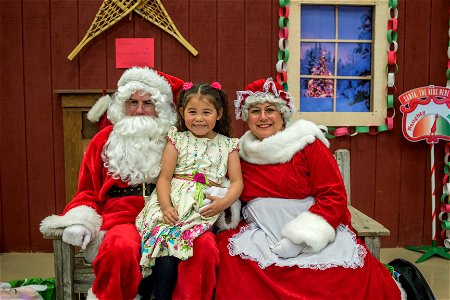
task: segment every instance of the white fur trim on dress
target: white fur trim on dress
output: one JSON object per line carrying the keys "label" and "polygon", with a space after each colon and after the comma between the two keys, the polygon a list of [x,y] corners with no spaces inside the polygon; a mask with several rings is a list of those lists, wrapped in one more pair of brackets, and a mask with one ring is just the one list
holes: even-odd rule
{"label": "white fur trim on dress", "polygon": [[89,288],[86,298],[86,300],[98,300],[98,299],[94,293],[93,294],[92,288]]}
{"label": "white fur trim on dress", "polygon": [[324,134],[317,125],[309,121],[303,120],[299,120],[288,127],[274,135],[261,140],[257,139],[249,130],[241,137],[239,144],[240,149],[239,154],[242,159],[250,163],[263,165],[265,164],[284,163],[292,159],[294,155],[308,145],[313,143],[317,138],[329,148],[329,143]]}
{"label": "white fur trim on dress", "polygon": [[407,300],[407,294],[403,287],[402,286],[400,282],[394,279],[394,280],[396,284],[399,289],[401,295],[401,299],[403,300]]}
{"label": "white fur trim on dress", "polygon": [[101,117],[107,110],[109,106],[112,101],[112,99],[109,94],[104,96],[100,97],[92,107],[87,114],[87,119],[92,122],[94,123],[99,121]]}
{"label": "white fur trim on dress", "polygon": [[226,219],[226,215],[225,211],[220,214],[215,224],[216,224],[217,227],[219,232],[222,231],[231,229],[235,229],[239,223],[241,219],[241,214],[240,216],[241,208],[241,202],[238,198],[230,207],[231,219],[230,217],[229,223]]}
{"label": "white fur trim on dress", "polygon": [[296,218],[285,225],[281,230],[281,234],[296,244],[306,244],[304,252],[315,253],[319,252],[335,239],[336,233],[335,229],[322,217],[316,214],[306,211],[297,216]]}
{"label": "white fur trim on dress", "polygon": [[61,216],[59,215],[52,215],[47,217],[41,222],[40,226],[40,230],[42,234],[47,235],[52,235],[61,236],[63,231],[67,226],[71,225],[80,224],[85,226],[91,231],[92,235],[92,239],[95,239],[99,231],[102,224],[102,218],[93,208],[83,205],[71,209],[65,214]]}

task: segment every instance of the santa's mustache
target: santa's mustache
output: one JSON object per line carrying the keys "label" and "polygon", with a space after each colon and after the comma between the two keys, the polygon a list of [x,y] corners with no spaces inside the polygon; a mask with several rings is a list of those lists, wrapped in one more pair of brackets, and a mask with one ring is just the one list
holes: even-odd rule
{"label": "santa's mustache", "polygon": [[168,130],[167,126],[156,117],[150,116],[126,116],[114,126],[113,132],[117,135],[123,136],[148,137],[158,137],[165,134]]}

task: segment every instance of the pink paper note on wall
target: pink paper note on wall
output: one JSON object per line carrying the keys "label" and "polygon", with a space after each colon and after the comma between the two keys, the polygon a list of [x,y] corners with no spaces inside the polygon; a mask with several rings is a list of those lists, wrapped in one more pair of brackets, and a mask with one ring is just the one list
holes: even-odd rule
{"label": "pink paper note on wall", "polygon": [[129,68],[134,66],[138,66],[142,67],[146,66],[152,68],[154,67],[154,38],[116,38],[115,45],[116,43],[116,68]]}

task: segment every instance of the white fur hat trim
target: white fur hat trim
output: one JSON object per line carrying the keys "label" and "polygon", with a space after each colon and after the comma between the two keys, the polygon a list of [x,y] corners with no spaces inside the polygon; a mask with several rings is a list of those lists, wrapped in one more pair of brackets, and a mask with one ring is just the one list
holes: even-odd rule
{"label": "white fur hat trim", "polygon": [[99,98],[89,111],[87,115],[88,120],[94,123],[99,121],[102,115],[106,112],[108,108],[110,103],[112,102],[112,98],[108,95],[106,95]]}
{"label": "white fur hat trim", "polygon": [[132,82],[137,81],[156,89],[160,91],[161,94],[165,95],[167,100],[172,100],[173,96],[172,90],[170,85],[168,81],[164,77],[160,75],[155,71],[146,67],[141,68],[139,67],[133,67],[125,71],[121,77],[118,82],[118,88],[119,90],[126,87],[126,85]]}

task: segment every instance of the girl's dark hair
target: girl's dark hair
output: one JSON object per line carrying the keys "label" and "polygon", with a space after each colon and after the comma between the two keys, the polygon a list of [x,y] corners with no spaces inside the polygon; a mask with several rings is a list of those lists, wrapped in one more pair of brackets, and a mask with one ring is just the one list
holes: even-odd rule
{"label": "girl's dark hair", "polygon": [[214,129],[212,130],[225,136],[231,137],[232,131],[231,122],[231,118],[229,114],[229,107],[227,97],[225,93],[221,90],[213,87],[208,84],[194,84],[190,89],[184,90],[180,93],[177,107],[178,119],[178,131],[184,131],[188,130],[185,124],[184,119],[180,112],[180,108],[184,109],[187,105],[189,101],[193,96],[197,95],[201,98],[205,98],[209,100],[215,107],[219,114],[221,108],[223,112],[222,116],[216,123]]}

